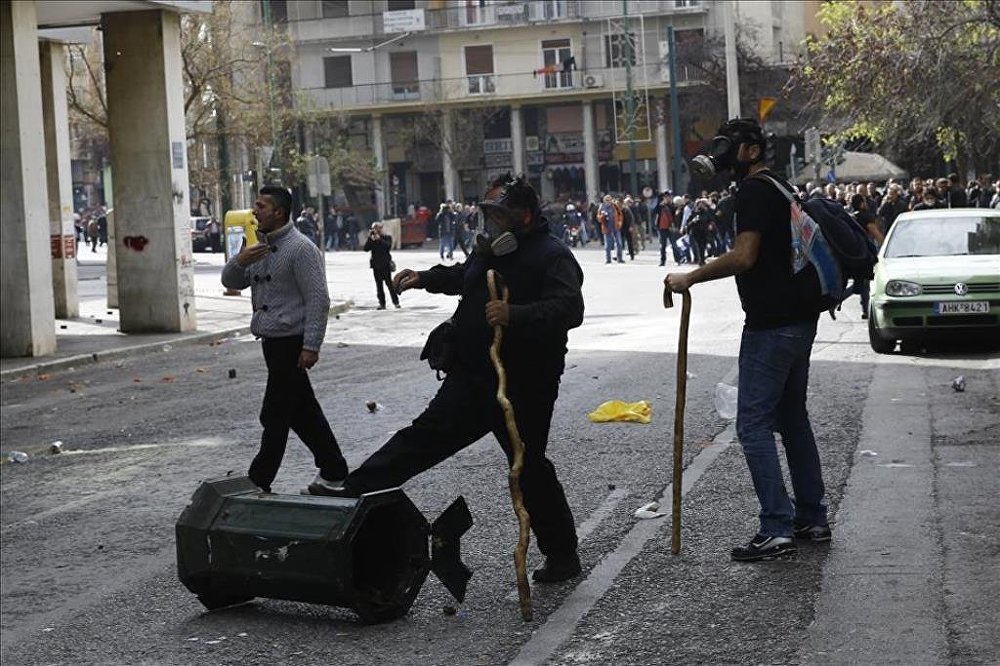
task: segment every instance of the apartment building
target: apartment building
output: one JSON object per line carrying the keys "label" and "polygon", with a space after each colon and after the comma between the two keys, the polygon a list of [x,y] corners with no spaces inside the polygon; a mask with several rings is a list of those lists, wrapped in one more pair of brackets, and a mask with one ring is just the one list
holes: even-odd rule
{"label": "apartment building", "polygon": [[[687,182],[674,183],[669,101],[668,32],[672,29],[676,45],[723,33],[727,0],[534,0],[523,2],[500,0],[263,0],[274,21],[285,21],[296,54],[290,75],[299,103],[348,117],[352,144],[370,152],[386,177],[373,187],[372,200],[378,214],[392,216],[416,201],[433,204],[443,199],[476,199],[493,176],[508,170],[527,173],[547,201],[594,199],[599,192],[631,190],[633,163],[639,188],[682,189]],[[804,35],[802,3],[775,0],[732,0],[730,8],[736,22],[754,27],[759,54],[776,63],[793,59]],[[680,95],[689,94],[700,82],[696,72],[678,66],[675,77]],[[711,132],[727,112],[722,107],[714,117],[701,119],[702,133]],[[415,136],[415,128],[426,127],[429,117],[439,124],[432,138]],[[681,154],[696,148],[699,140],[688,129],[682,138]]]}

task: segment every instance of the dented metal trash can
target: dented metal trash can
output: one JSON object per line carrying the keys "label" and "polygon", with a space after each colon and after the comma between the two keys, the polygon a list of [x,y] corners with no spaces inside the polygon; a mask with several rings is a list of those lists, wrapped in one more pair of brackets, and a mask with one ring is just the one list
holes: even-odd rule
{"label": "dented metal trash can", "polygon": [[[176,523],[178,578],[208,609],[216,609],[262,597],[309,602],[351,608],[367,624],[398,618],[408,612],[431,569],[460,603],[472,572],[460,561],[459,538],[473,523],[465,500],[460,496],[431,526],[400,488],[363,495],[358,499],[264,493],[246,477],[227,477],[203,482]],[[432,540],[429,556],[428,539]]]}

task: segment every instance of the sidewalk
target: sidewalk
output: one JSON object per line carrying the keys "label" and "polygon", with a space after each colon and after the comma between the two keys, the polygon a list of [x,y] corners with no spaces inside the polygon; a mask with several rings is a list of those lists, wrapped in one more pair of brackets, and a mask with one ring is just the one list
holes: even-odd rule
{"label": "sidewalk", "polygon": [[[79,298],[80,316],[76,319],[56,319],[57,352],[43,357],[0,358],[0,383],[26,375],[32,375],[135,355],[154,348],[213,341],[221,338],[249,333],[251,313],[250,290],[244,290],[239,296],[225,296],[219,277],[221,273],[221,255],[195,254],[195,304],[197,312],[197,331],[178,333],[127,334],[119,331],[119,310],[107,307],[105,270],[106,250],[99,247],[99,253],[81,253],[79,265]],[[354,304],[349,300],[331,300],[330,315],[348,311]]]}

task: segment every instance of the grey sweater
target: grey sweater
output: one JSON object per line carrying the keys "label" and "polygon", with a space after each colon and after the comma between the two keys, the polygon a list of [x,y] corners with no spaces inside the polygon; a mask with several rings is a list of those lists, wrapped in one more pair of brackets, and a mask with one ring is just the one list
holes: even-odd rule
{"label": "grey sweater", "polygon": [[238,264],[235,256],[230,259],[223,270],[221,280],[224,287],[241,290],[250,287],[253,310],[251,330],[254,335],[267,338],[304,335],[303,349],[318,352],[324,338],[329,315],[330,300],[325,275],[323,255],[316,245],[289,223],[263,237],[272,250],[263,259],[244,267]]}

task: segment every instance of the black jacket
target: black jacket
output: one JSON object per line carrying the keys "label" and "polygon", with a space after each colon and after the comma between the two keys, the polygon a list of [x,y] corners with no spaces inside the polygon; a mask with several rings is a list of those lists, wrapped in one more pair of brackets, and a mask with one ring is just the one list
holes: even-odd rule
{"label": "black jacket", "polygon": [[370,268],[377,270],[389,270],[392,259],[390,251],[392,246],[392,240],[391,236],[383,234],[378,240],[373,239],[370,235],[365,244],[364,250],[373,252],[370,261]]}
{"label": "black jacket", "polygon": [[523,386],[532,381],[557,381],[563,371],[569,330],[582,324],[584,308],[582,293],[583,272],[567,247],[549,235],[547,223],[519,239],[519,250],[502,257],[485,256],[476,251],[463,263],[450,266],[439,265],[420,273],[421,284],[429,292],[462,296],[452,319],[458,369],[491,379],[494,371],[488,354],[494,332],[485,319],[485,304],[489,300],[486,271],[493,267],[501,274],[510,291],[510,322],[504,331],[501,354],[510,382]]}

